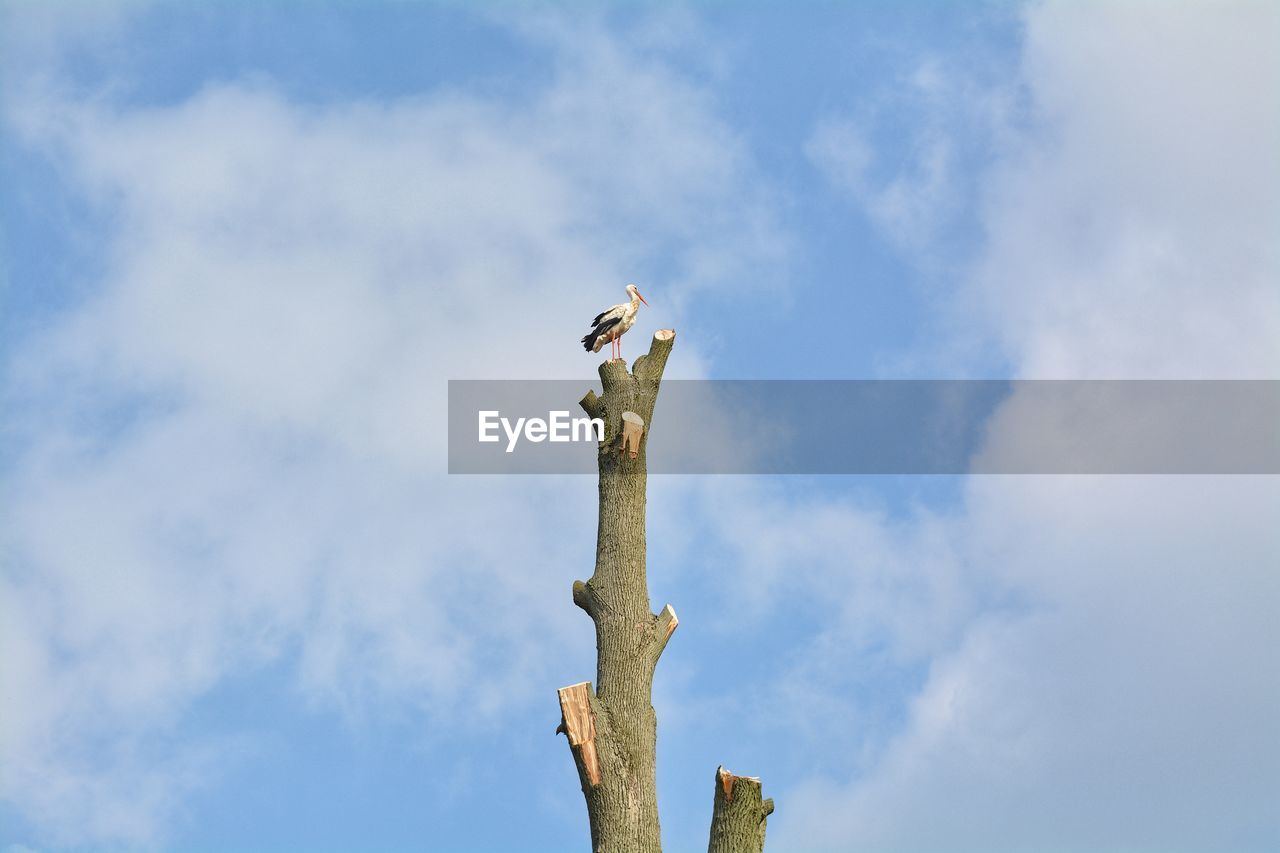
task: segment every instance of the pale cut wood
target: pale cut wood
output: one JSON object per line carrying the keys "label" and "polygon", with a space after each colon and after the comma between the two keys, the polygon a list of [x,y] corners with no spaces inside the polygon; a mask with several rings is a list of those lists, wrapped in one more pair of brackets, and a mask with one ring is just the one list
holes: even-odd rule
{"label": "pale cut wood", "polygon": [[635,459],[638,455],[645,424],[644,420],[636,413],[629,411],[625,411],[621,413],[622,427],[622,443],[619,453],[629,452],[630,458]]}
{"label": "pale cut wood", "polygon": [[599,761],[595,746],[595,723],[590,704],[591,687],[589,682],[582,682],[559,689],[558,693],[563,719],[562,727],[572,747],[578,748],[592,785],[600,784]]}
{"label": "pale cut wood", "polygon": [[663,636],[661,642],[665,645],[678,626],[679,621],[672,605],[667,603],[659,615],[659,622],[662,627]]}
{"label": "pale cut wood", "polygon": [[717,777],[719,780],[727,803],[732,802],[733,796],[733,789],[735,781],[740,780],[744,780],[755,783],[760,783],[760,777],[740,776],[735,775],[728,771],[721,765],[717,771]]}

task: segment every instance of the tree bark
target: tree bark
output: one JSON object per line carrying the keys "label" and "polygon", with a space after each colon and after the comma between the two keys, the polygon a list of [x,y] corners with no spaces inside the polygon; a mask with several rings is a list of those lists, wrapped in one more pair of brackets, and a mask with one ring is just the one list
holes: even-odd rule
{"label": "tree bark", "polygon": [[760,780],[753,777],[736,776],[721,767],[717,770],[708,853],[763,853],[767,816],[774,811],[773,799],[763,799]]}
{"label": "tree bark", "polygon": [[[655,773],[656,719],[651,699],[655,666],[679,621],[669,603],[657,615],[651,612],[647,587],[645,517],[647,477],[646,447],[661,379],[676,333],[663,329],[655,334],[648,354],[637,359],[631,373],[623,360],[608,360],[601,365],[602,396],[589,390],[580,403],[589,416],[603,418],[606,431],[598,449],[599,515],[595,570],[589,580],[573,582],[573,601],[591,617],[596,628],[597,672],[594,692],[587,681],[559,690],[562,719],[558,732],[567,734],[586,800],[593,850],[597,853],[660,853],[661,843]],[[726,811],[728,824],[736,825],[737,809]],[[755,828],[763,840],[763,815]]]}

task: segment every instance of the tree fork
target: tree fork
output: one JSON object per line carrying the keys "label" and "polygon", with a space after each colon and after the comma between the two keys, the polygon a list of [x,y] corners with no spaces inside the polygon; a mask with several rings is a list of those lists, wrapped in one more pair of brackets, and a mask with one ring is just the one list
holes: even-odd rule
{"label": "tree fork", "polygon": [[[646,447],[661,378],[676,335],[672,329],[656,331],[648,354],[637,359],[631,373],[622,359],[601,363],[602,396],[589,391],[579,403],[590,417],[603,419],[606,431],[598,449],[599,514],[595,573],[586,581],[573,582],[572,600],[592,618],[596,628],[597,670],[594,692],[588,681],[559,690],[562,720],[557,732],[567,735],[587,804],[593,852],[600,853],[660,853],[661,844],[656,792],[656,718],[652,705],[652,684],[657,662],[679,622],[670,603],[657,614],[651,613],[646,574],[645,510],[647,481]],[[761,811],[758,780],[732,776],[740,787],[755,782],[755,807],[746,808],[747,794],[735,805],[718,790],[714,808],[710,851],[762,851],[766,811]],[[759,836],[759,843],[744,847],[724,846]]]}

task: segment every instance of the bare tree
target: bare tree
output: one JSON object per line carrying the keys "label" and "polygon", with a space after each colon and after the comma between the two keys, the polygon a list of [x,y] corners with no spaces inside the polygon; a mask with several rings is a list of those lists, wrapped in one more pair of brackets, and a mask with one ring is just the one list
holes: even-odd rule
{"label": "bare tree", "polygon": [[[621,359],[601,364],[602,397],[589,390],[580,404],[590,417],[604,419],[606,433],[599,447],[599,517],[595,571],[589,580],[573,583],[573,601],[591,617],[596,629],[597,663],[596,690],[586,681],[559,690],[562,719],[559,731],[567,735],[586,799],[593,850],[597,853],[657,853],[661,848],[655,769],[656,719],[651,697],[655,667],[679,620],[670,604],[652,614],[647,586],[645,509],[647,481],[646,446],[661,378],[676,335],[673,330],[655,332],[649,353],[637,359],[632,373]],[[720,767],[716,774],[709,853],[757,853],[763,849],[766,817],[774,810],[772,800],[762,799],[759,779],[734,776]]]}

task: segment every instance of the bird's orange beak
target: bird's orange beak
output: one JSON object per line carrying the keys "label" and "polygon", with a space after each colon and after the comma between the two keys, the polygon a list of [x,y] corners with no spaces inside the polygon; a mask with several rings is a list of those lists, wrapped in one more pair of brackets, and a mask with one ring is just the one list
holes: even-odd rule
{"label": "bird's orange beak", "polygon": [[643,296],[642,296],[637,289],[636,294],[640,301],[647,306],[649,305]]}

